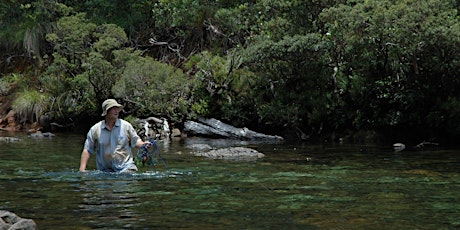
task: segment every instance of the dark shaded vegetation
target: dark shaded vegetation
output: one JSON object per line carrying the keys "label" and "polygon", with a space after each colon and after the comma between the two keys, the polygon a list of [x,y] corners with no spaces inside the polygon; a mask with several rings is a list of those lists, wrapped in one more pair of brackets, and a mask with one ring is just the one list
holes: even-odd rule
{"label": "dark shaded vegetation", "polygon": [[109,97],[117,98],[126,104],[126,115],[137,117],[156,116],[165,117],[178,126],[186,120],[201,117],[213,117],[232,124],[272,134],[291,136],[301,139],[332,139],[351,135],[361,130],[370,130],[384,135],[388,141],[407,141],[440,140],[453,142],[460,136],[460,27],[457,2],[436,0],[422,1],[362,0],[336,1],[299,0],[264,1],[152,0],[105,1],[99,0],[73,1],[40,0],[32,2],[21,0],[8,0],[0,6],[0,35],[1,63],[0,93],[6,95],[11,87],[16,86],[13,108],[21,115],[19,119],[33,122],[45,113],[58,123],[75,123],[99,118],[101,101]]}

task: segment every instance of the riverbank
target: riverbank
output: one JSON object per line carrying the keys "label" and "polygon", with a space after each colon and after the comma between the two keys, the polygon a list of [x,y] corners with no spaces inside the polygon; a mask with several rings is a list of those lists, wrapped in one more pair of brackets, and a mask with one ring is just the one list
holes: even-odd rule
{"label": "riverbank", "polygon": [[[373,143],[385,145],[396,143],[405,143],[409,146],[414,146],[422,142],[430,142],[439,143],[445,146],[456,146],[458,137],[451,135],[446,131],[441,130],[426,130],[421,128],[393,127],[389,127],[382,130],[362,129],[364,130],[338,130],[310,135],[303,133],[299,133],[298,130],[286,129],[275,134],[282,137],[288,142],[296,142],[298,141],[316,143],[325,142],[362,144],[369,143]],[[71,124],[58,124],[48,120],[46,116],[42,116],[37,121],[31,122],[28,120],[19,120],[19,116],[12,108],[14,91],[10,90],[9,95],[0,96],[0,131],[34,133],[39,132],[69,132],[86,133],[89,128],[101,118],[83,117]]]}

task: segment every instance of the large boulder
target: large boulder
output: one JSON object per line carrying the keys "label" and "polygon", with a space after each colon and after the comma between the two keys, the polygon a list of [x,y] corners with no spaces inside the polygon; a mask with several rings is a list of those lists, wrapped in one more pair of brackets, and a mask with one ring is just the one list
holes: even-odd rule
{"label": "large boulder", "polygon": [[0,230],[8,229],[9,230],[17,230],[21,229],[22,230],[33,230],[37,229],[37,226],[35,222],[31,219],[22,218],[18,216],[14,213],[8,211],[0,210]]}

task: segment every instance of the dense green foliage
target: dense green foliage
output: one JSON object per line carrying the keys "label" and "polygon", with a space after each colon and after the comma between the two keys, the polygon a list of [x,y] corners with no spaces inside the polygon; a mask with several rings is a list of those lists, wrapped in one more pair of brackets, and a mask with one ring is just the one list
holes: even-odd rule
{"label": "dense green foliage", "polygon": [[[172,66],[156,61],[149,57],[143,57],[136,55],[132,55],[123,70],[121,78],[116,82],[112,89],[115,97],[125,99],[127,103],[131,104],[132,113],[137,116],[154,115],[168,118],[176,122],[184,120],[184,116],[187,112],[189,85],[187,80],[187,76],[183,73],[181,69],[177,69]],[[117,55],[126,57],[126,54],[122,53]]]}
{"label": "dense green foliage", "polygon": [[347,114],[352,114],[355,110],[357,115],[351,120],[353,127],[381,127],[390,126],[426,128],[435,131],[457,131],[459,126],[453,117],[458,118],[459,114],[451,108],[457,103],[459,83],[459,44],[460,26],[457,12],[453,1],[364,1],[356,4],[342,5],[329,9],[323,13],[321,19],[327,23],[328,37],[335,46],[331,57],[334,61],[333,65],[339,70],[336,76],[337,86],[343,95],[344,105],[343,110]]}
{"label": "dense green foliage", "polygon": [[[114,97],[125,103],[127,112],[134,116],[162,116],[178,123],[201,116],[214,117],[238,125],[279,134],[285,130],[293,130],[304,136],[320,136],[326,133],[364,129],[386,131],[411,129],[428,138],[439,134],[460,135],[460,91],[460,27],[457,2],[452,0],[403,1],[383,0],[311,0],[213,1],[207,0],[75,1],[41,0],[31,3],[21,0],[9,0],[0,7],[0,47],[3,56],[1,64],[2,76],[26,76],[36,87],[21,87],[32,92],[39,90],[49,97],[48,104],[35,112],[49,112],[57,120],[74,120],[84,116],[96,117],[99,113],[99,105],[105,98]],[[10,88],[5,84],[6,80],[0,83],[3,92]]]}

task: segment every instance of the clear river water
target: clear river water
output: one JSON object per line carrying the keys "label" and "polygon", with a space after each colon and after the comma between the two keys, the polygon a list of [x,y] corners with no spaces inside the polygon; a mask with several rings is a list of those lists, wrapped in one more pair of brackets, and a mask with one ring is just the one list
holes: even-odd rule
{"label": "clear river water", "polygon": [[23,140],[16,142],[0,142],[0,209],[11,211],[24,218],[32,218],[37,224],[39,229],[460,229],[460,150],[447,148],[430,151],[412,151],[394,152],[390,146],[323,144],[252,144],[248,146],[264,153],[265,157],[250,161],[219,160],[193,156],[183,140],[169,143],[159,143],[159,150],[168,167],[160,163],[155,166],[141,167],[139,172],[132,174],[101,173],[96,171],[94,156],[89,163],[89,172],[81,174],[78,170],[84,135],[74,134],[60,134],[48,139],[34,139],[22,134],[9,134],[0,132],[0,136],[14,135]]}

